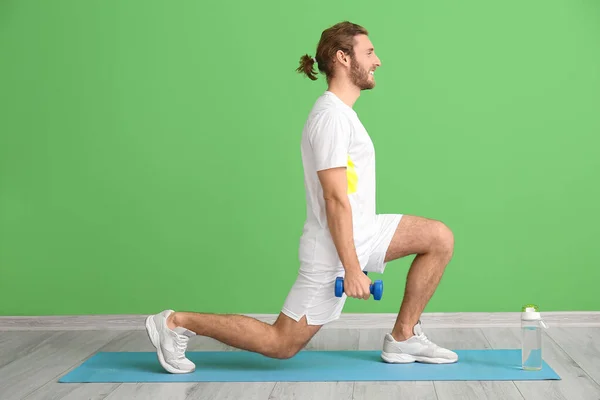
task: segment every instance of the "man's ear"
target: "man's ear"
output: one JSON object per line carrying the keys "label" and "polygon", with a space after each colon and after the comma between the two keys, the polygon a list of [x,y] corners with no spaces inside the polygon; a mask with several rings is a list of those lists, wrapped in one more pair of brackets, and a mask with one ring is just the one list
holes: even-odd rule
{"label": "man's ear", "polygon": [[338,50],[336,53],[336,61],[344,65],[348,65],[349,64],[349,60],[347,54],[342,51],[343,50]]}

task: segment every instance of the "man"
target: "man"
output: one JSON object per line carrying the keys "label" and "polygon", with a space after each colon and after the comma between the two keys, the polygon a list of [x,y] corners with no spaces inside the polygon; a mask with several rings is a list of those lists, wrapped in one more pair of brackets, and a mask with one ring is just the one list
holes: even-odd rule
{"label": "man", "polygon": [[[351,22],[341,22],[324,31],[318,44],[316,57],[303,56],[298,70],[315,81],[314,64],[327,76],[328,89],[315,103],[303,130],[301,146],[307,202],[307,217],[300,243],[300,266],[297,279],[290,291],[276,321],[271,325],[246,316],[166,311],[147,317],[146,328],[163,367],[171,373],[190,373],[196,366],[184,356],[189,338],[197,334],[210,337],[237,348],[281,359],[292,357],[305,346],[324,324],[339,318],[347,297],[369,300],[371,280],[362,271],[383,272],[388,261],[416,254],[408,273],[404,297],[399,313],[391,332],[384,336],[382,360],[392,363],[426,362],[431,363],[449,363],[458,361],[456,353],[438,346],[428,340],[421,329],[420,316],[434,292],[453,253],[454,240],[452,232],[441,222],[421,217],[397,214],[375,214],[375,155],[372,141],[352,107],[362,91],[376,87],[374,73],[381,64],[365,29]],[[344,293],[341,298],[334,295],[334,281],[339,276],[344,276]]]}

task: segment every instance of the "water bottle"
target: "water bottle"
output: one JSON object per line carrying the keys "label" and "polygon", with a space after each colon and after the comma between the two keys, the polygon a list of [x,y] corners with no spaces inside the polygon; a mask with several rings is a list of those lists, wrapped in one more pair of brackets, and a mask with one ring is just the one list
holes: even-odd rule
{"label": "water bottle", "polygon": [[534,371],[542,369],[542,327],[547,328],[548,327],[541,317],[538,306],[531,304],[523,306],[521,316],[522,344],[522,368],[525,370],[529,370]]}

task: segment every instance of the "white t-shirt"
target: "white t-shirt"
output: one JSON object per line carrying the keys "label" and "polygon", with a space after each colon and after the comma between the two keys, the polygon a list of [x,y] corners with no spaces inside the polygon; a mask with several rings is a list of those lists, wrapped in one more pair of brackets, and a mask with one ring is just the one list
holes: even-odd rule
{"label": "white t-shirt", "polygon": [[347,167],[348,195],[352,210],[353,236],[358,257],[365,255],[374,239],[376,211],[375,151],[372,140],[353,109],[331,92],[327,91],[318,98],[310,112],[302,133],[301,147],[307,207],[307,216],[300,241],[299,257],[302,264],[340,267],[342,265],[328,226],[325,202],[322,187],[316,171],[337,167]]}

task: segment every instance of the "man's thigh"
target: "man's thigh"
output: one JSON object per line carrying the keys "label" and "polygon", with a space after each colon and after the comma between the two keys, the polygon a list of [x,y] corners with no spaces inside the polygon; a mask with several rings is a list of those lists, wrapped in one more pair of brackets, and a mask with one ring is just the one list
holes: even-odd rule
{"label": "man's thigh", "polygon": [[452,234],[447,226],[440,221],[423,217],[408,215],[404,215],[397,227],[386,253],[385,262],[395,260],[409,255],[426,253],[442,238],[447,238],[452,236]]}
{"label": "man's thigh", "polygon": [[326,268],[316,265],[303,265],[299,270],[297,278],[290,289],[282,307],[281,313],[274,324],[281,336],[286,338],[292,347],[306,344],[322,326],[340,317],[346,298],[345,296],[339,297],[335,296],[335,281],[338,276],[343,276],[343,269]]}

